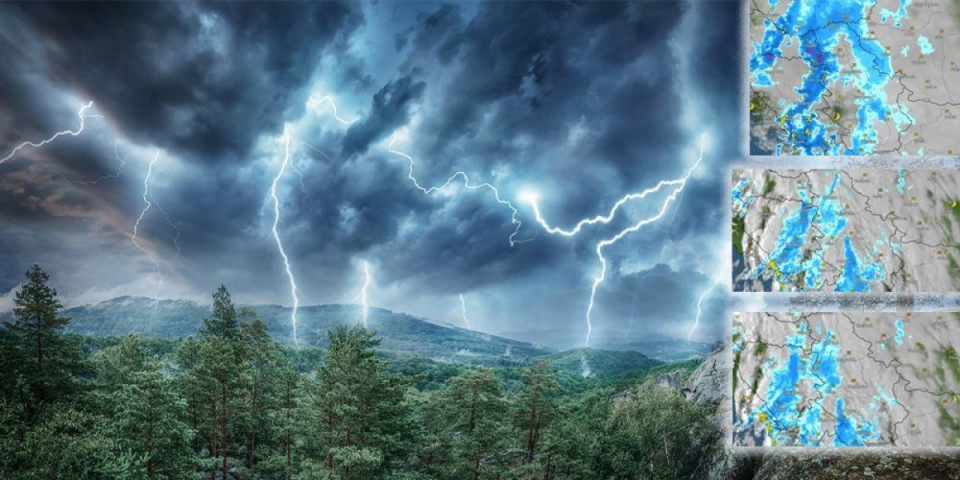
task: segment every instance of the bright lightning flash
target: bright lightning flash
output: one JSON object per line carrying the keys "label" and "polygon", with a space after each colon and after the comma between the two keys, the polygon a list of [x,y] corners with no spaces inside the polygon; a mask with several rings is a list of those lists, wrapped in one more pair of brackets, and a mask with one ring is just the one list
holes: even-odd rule
{"label": "bright lightning flash", "polygon": [[315,105],[319,105],[325,103],[329,104],[332,109],[334,119],[340,123],[349,126],[357,120],[348,120],[343,118],[339,116],[337,106],[332,97],[326,94],[325,96],[318,98],[311,96],[307,101],[308,106]]}
{"label": "bright lightning flash", "polygon": [[499,190],[491,184],[486,182],[477,184],[471,183],[469,176],[464,171],[458,171],[451,175],[442,185],[430,187],[429,188],[422,186],[414,175],[414,160],[410,155],[396,150],[393,146],[397,139],[396,133],[391,138],[388,147],[388,151],[404,158],[408,161],[408,177],[415,187],[426,195],[430,194],[437,191],[443,190],[452,184],[455,179],[462,178],[464,187],[471,190],[486,189],[490,190],[493,194],[496,202],[507,207],[511,212],[511,222],[515,227],[509,238],[509,243],[512,248],[518,242],[516,239],[522,224],[518,219],[518,209],[510,202],[501,198]]}
{"label": "bright lightning flash", "polygon": [[299,345],[297,315],[299,305],[298,288],[296,284],[294,276],[291,270],[289,259],[284,249],[283,244],[278,232],[278,226],[280,219],[280,202],[277,196],[277,187],[280,180],[283,176],[290,163],[290,138],[289,134],[285,134],[281,139],[284,144],[284,156],[280,168],[277,173],[272,182],[270,190],[270,195],[273,201],[274,218],[271,230],[279,252],[282,258],[286,275],[288,278],[293,305],[291,316],[291,322],[294,345]]}
{"label": "bright lightning flash", "polygon": [[361,290],[360,298],[362,305],[362,323],[365,329],[368,327],[368,316],[369,312],[368,295],[368,289],[371,282],[371,278],[369,264],[366,260],[362,262],[364,274],[364,283]]}
{"label": "bright lightning flash", "polygon": [[50,137],[39,142],[25,141],[14,148],[9,154],[2,158],[0,158],[0,164],[2,164],[14,157],[20,150],[29,146],[30,147],[38,148],[47,144],[64,135],[77,136],[82,132],[85,126],[86,111],[94,106],[92,101],[80,107],[82,108],[77,112],[80,119],[80,126],[75,130],[68,130],[57,132]]}
{"label": "bright lightning flash", "polygon": [[459,298],[461,306],[462,319],[467,329],[471,329],[471,324],[470,320],[468,316],[464,297],[462,293],[460,293]]}
{"label": "bright lightning flash", "polygon": [[154,168],[159,158],[159,150],[155,150],[154,155],[148,165],[148,169],[143,182],[143,191],[142,198],[144,203],[144,207],[140,212],[138,217],[135,222],[131,236],[132,243],[146,255],[154,265],[157,273],[158,281],[157,289],[155,297],[156,302],[159,302],[159,297],[163,282],[163,278],[159,262],[154,253],[142,245],[138,239],[139,229],[141,223],[153,205],[152,198],[150,191],[150,182]]}
{"label": "bright lightning flash", "polygon": [[687,341],[691,341],[694,333],[699,326],[702,313],[702,307],[703,303],[709,294],[721,281],[725,272],[720,268],[709,287],[702,292],[698,300],[697,307],[697,312],[694,323],[688,332],[687,337]]}
{"label": "bright lightning flash", "polygon": [[[628,194],[616,202],[608,214],[582,220],[577,223],[573,228],[567,229],[551,226],[543,219],[538,206],[538,195],[534,192],[522,192],[521,198],[532,206],[537,221],[548,233],[570,237],[577,235],[584,226],[596,224],[607,224],[612,221],[620,207],[632,200],[639,200],[659,191],[665,187],[673,187],[672,191],[664,200],[659,211],[655,214],[640,220],[609,238],[602,240],[596,244],[595,251],[601,267],[599,272],[593,279],[586,317],[587,330],[584,343],[584,347],[589,347],[593,328],[592,315],[595,305],[595,298],[597,290],[606,278],[607,262],[603,252],[605,248],[615,244],[625,236],[659,220],[667,213],[670,205],[682,192],[693,172],[699,165],[703,157],[703,137],[701,137],[700,148],[700,154],[696,162],[681,178],[661,181],[655,186],[636,193]],[[583,372],[588,372],[590,368],[586,365]]]}

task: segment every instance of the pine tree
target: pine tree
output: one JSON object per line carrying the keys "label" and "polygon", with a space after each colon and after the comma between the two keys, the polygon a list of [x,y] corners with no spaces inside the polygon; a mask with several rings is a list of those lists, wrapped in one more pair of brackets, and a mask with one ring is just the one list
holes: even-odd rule
{"label": "pine tree", "polygon": [[498,461],[497,456],[509,446],[509,440],[513,435],[508,425],[509,417],[504,418],[504,413],[510,409],[500,381],[489,368],[479,367],[451,379],[447,390],[441,398],[440,412],[445,417],[449,441],[453,443],[453,460],[448,472],[448,478],[466,478],[477,480],[484,478],[500,478],[502,462]]}
{"label": "pine tree", "polygon": [[82,356],[77,342],[67,339],[62,333],[69,320],[58,315],[62,305],[57,296],[56,290],[49,285],[49,275],[35,264],[26,274],[27,280],[15,294],[14,323],[3,322],[7,330],[0,348],[0,359],[4,365],[1,391],[7,402],[20,404],[27,423],[35,422],[48,405],[68,398],[80,390],[80,383],[75,375],[83,372]]}
{"label": "pine tree", "polygon": [[280,353],[279,345],[272,340],[264,324],[253,310],[245,307],[240,310],[239,344],[241,361],[238,366],[240,378],[234,417],[238,435],[242,439],[244,454],[244,466],[250,473],[257,473],[260,460],[267,460],[275,472],[278,463],[284,464],[275,457],[285,454],[284,450],[270,449],[269,445],[279,445],[284,432],[280,412],[287,400],[286,391],[288,376],[292,373]]}
{"label": "pine tree", "polygon": [[328,333],[329,351],[316,372],[316,381],[312,387],[312,424],[307,433],[311,459],[306,470],[331,478],[382,478],[391,468],[391,463],[400,457],[407,444],[404,437],[408,417],[404,397],[406,385],[402,380],[386,374],[386,363],[376,358],[373,348],[380,343],[373,333],[362,327],[347,328],[342,325]]}
{"label": "pine tree", "polygon": [[221,284],[217,291],[213,295],[212,319],[204,319],[204,324],[203,335],[220,338],[226,340],[232,340],[236,338],[238,334],[237,312],[230,295],[225,286]]}
{"label": "pine tree", "polygon": [[520,398],[521,412],[521,418],[526,434],[526,451],[525,462],[533,462],[539,444],[543,428],[552,420],[555,413],[555,403],[553,397],[559,388],[558,384],[546,361],[542,360],[523,370],[524,391]]}
{"label": "pine tree", "polygon": [[97,356],[95,363],[105,414],[110,420],[105,431],[118,443],[119,452],[131,452],[137,460],[133,466],[136,477],[149,480],[189,478],[189,469],[194,461],[194,455],[190,448],[190,441],[194,433],[182,420],[185,416],[186,402],[178,397],[171,380],[165,377],[158,361],[149,358],[136,336],[132,335],[124,338],[119,345],[106,349]]}
{"label": "pine tree", "polygon": [[236,435],[238,427],[232,416],[237,402],[236,394],[242,390],[242,360],[236,309],[225,286],[221,285],[213,297],[212,319],[204,319],[204,326],[197,341],[186,342],[178,353],[181,368],[185,370],[180,386],[189,398],[188,412],[195,420],[198,437],[194,445],[206,444],[208,459],[202,468],[209,471],[211,480],[215,480],[218,469],[222,479],[226,480],[229,470],[228,458],[240,452]]}

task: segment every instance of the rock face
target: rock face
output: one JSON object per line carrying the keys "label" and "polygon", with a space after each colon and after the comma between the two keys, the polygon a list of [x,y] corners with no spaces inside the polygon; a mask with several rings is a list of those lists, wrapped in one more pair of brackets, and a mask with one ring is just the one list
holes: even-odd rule
{"label": "rock face", "polygon": [[726,349],[720,349],[708,354],[698,368],[692,372],[686,383],[685,391],[687,399],[699,403],[720,404],[727,396],[727,390],[731,388],[730,378],[732,370],[732,362],[730,351]]}
{"label": "rock face", "polygon": [[665,388],[679,389],[683,388],[685,372],[680,370],[664,373],[658,376],[655,381],[658,385]]}
{"label": "rock face", "polygon": [[766,455],[761,466],[753,478],[757,480],[824,480],[841,478],[847,480],[935,480],[960,479],[960,454],[932,451],[891,452],[859,452],[850,448],[842,451],[834,450],[825,451],[779,452]]}

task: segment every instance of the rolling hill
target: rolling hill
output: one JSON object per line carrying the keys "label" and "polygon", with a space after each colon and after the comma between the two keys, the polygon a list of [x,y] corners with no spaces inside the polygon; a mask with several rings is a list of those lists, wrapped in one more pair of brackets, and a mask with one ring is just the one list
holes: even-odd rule
{"label": "rolling hill", "polygon": [[[586,358],[593,376],[608,376],[646,370],[663,363],[635,351],[610,351],[584,348],[564,351],[466,329],[380,308],[369,308],[368,325],[382,340],[379,350],[392,356],[420,356],[435,362],[471,365],[522,366],[542,358],[561,370],[579,374],[583,372],[582,358]],[[63,315],[71,319],[66,331],[77,334],[101,337],[115,337],[133,333],[146,337],[175,340],[193,335],[202,327],[204,318],[210,316],[209,306],[183,300],[155,300],[143,297],[119,297],[95,304],[64,309]],[[301,346],[326,346],[326,332],[339,324],[356,325],[363,314],[358,306],[334,304],[301,307],[298,311],[298,337]],[[252,305],[253,309],[264,322],[273,338],[282,344],[292,347],[293,341],[290,320],[291,308],[274,305]],[[1,312],[0,321],[12,321],[12,312]]]}

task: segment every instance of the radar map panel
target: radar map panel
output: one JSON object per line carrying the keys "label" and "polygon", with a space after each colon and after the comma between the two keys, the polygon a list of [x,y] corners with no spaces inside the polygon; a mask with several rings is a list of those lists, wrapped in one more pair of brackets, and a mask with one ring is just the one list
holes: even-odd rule
{"label": "radar map panel", "polygon": [[960,343],[960,313],[870,313],[734,313],[732,338],[733,362],[733,446],[870,446],[893,447],[960,446],[960,360],[957,353]]}
{"label": "radar map panel", "polygon": [[874,169],[870,170],[761,170],[740,169],[733,171],[732,211],[733,283],[735,291],[762,292],[950,292],[960,290],[960,184],[960,172],[949,170]]}
{"label": "radar map panel", "polygon": [[960,8],[956,1],[867,0],[752,0],[749,4],[749,58],[751,153],[757,155],[873,155],[877,154],[942,155],[960,154],[960,118],[960,27]]}

